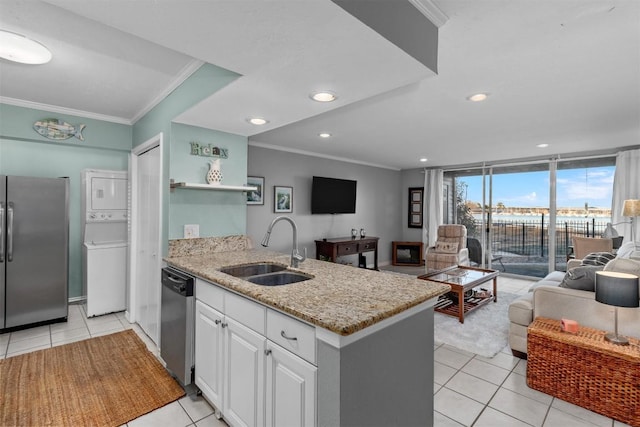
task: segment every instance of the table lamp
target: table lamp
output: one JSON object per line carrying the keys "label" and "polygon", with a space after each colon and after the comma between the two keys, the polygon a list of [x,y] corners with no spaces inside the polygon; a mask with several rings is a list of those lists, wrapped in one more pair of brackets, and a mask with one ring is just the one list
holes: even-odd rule
{"label": "table lamp", "polygon": [[631,240],[634,244],[635,251],[639,250],[635,241],[634,234],[635,222],[635,217],[640,216],[640,199],[629,199],[624,201],[623,207],[623,211],[622,216],[630,217],[631,225]]}
{"label": "table lamp", "polygon": [[624,345],[630,344],[627,338],[618,335],[618,307],[640,307],[640,288],[638,276],[626,273],[610,271],[597,271],[595,283],[595,300],[604,304],[615,306],[615,332],[606,334],[605,339],[615,344]]}

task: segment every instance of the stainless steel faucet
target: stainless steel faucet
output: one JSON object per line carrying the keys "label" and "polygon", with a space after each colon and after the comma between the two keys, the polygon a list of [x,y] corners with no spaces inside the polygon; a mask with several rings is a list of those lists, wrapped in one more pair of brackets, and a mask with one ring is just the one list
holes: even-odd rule
{"label": "stainless steel faucet", "polygon": [[261,243],[261,246],[268,247],[270,236],[273,228],[276,223],[282,220],[286,220],[291,224],[293,231],[293,241],[292,246],[291,261],[290,263],[291,267],[296,268],[298,267],[300,262],[302,262],[306,259],[307,253],[306,248],[304,248],[304,255],[300,254],[298,249],[297,230],[297,226],[295,222],[291,218],[284,216],[279,216],[274,219],[269,226],[265,235]]}

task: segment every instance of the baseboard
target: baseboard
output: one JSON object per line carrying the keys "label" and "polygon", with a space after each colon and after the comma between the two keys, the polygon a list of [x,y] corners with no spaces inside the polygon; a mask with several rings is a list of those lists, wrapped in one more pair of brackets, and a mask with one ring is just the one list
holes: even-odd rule
{"label": "baseboard", "polygon": [[86,296],[80,296],[76,297],[73,297],[68,299],[68,304],[81,304],[85,302],[86,302]]}

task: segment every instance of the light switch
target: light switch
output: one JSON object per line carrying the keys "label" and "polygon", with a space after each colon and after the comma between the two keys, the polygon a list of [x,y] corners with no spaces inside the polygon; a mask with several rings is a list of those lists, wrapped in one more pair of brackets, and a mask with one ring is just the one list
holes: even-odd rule
{"label": "light switch", "polygon": [[199,236],[199,224],[188,224],[184,225],[184,238],[198,238]]}

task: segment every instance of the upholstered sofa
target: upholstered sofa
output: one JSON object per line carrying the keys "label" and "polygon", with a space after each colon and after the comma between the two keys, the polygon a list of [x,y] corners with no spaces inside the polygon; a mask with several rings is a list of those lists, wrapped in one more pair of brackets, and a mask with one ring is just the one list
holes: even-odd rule
{"label": "upholstered sofa", "polygon": [[[565,318],[575,320],[581,325],[608,331],[614,331],[614,307],[597,302],[593,291],[564,287],[560,286],[572,286],[571,282],[579,283],[577,287],[584,288],[589,279],[588,275],[595,272],[588,271],[584,274],[576,269],[577,267],[567,273],[558,271],[552,272],[544,278],[531,286],[528,293],[516,299],[510,304],[508,313],[510,322],[509,343],[514,355],[526,359],[527,347],[527,327],[537,317],[545,317],[555,319]],[[622,335],[640,338],[640,308],[618,308],[618,331]],[[615,258],[602,267],[603,270],[618,271],[640,275],[640,262],[626,258]]]}

